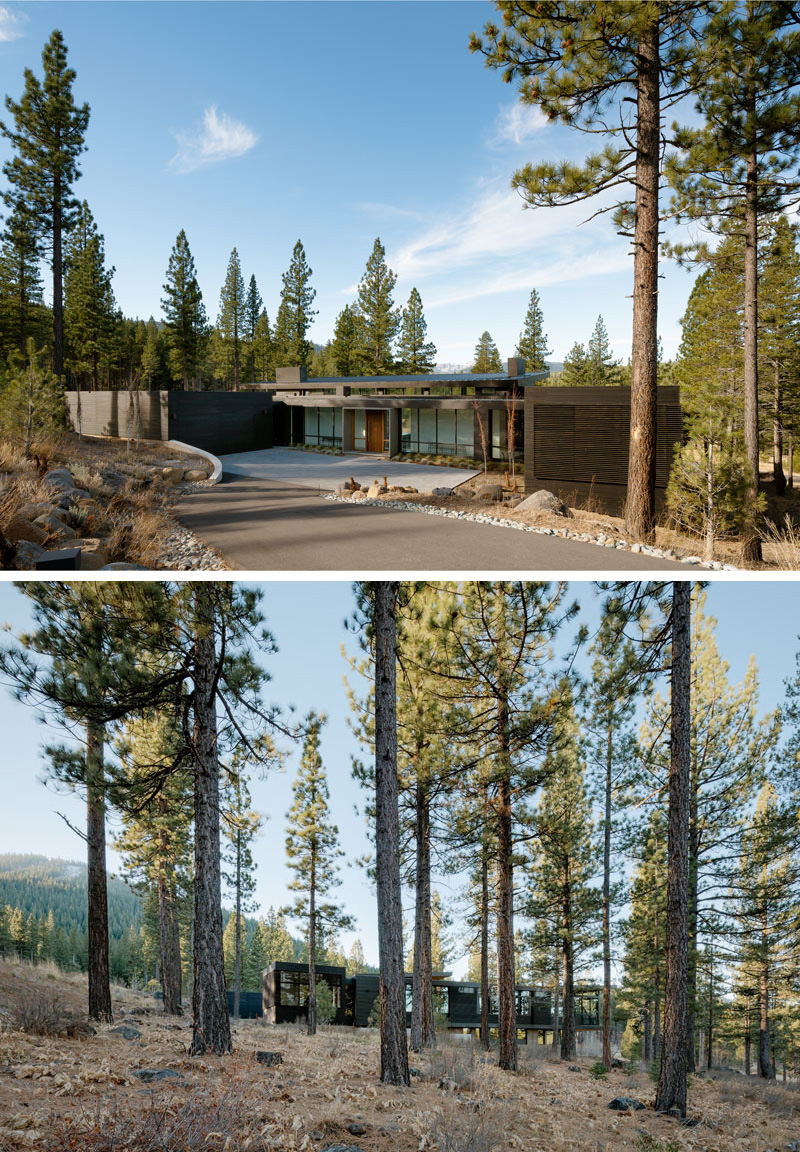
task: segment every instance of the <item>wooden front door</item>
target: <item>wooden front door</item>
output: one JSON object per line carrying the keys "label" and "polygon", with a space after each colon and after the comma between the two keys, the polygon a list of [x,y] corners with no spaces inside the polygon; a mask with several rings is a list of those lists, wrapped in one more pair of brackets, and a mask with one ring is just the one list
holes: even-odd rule
{"label": "wooden front door", "polygon": [[384,412],[366,410],[366,451],[372,453],[384,452],[385,437],[384,439]]}

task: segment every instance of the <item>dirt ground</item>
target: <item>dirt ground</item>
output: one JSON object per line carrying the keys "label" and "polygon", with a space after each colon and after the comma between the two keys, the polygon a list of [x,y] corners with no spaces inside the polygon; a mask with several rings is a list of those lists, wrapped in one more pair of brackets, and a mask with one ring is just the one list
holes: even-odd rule
{"label": "dirt ground", "polygon": [[[31,1035],[11,1028],[21,1013],[34,1007],[62,1019],[85,1012],[85,978],[0,961],[0,1120],[0,1149],[6,1152],[32,1148],[58,1152],[202,1152],[281,1150],[317,1152],[334,1145],[371,1152],[467,1152],[637,1149],[651,1152],[702,1149],[708,1152],[754,1152],[782,1148],[800,1137],[800,1091],[780,1084],[769,1086],[726,1071],[691,1079],[688,1115],[693,1127],[652,1112],[654,1086],[644,1073],[613,1070],[605,1080],[594,1080],[585,1061],[570,1068],[541,1047],[520,1047],[520,1072],[504,1073],[471,1045],[442,1037],[439,1051],[411,1059],[416,1072],[408,1089],[380,1085],[378,1037],[374,1031],[326,1027],[311,1039],[297,1026],[268,1027],[255,1020],[233,1024],[235,1053],[227,1057],[189,1057],[190,1021],[165,1018],[153,998],[130,990],[114,988],[114,1022],[84,1036]],[[633,1096],[649,1105],[644,1111],[613,1113],[607,1105],[617,1095]],[[283,1063],[271,1068],[255,1061],[255,1051],[281,1052]],[[136,1073],[161,1069],[167,1076],[148,1084]],[[129,1039],[113,1028],[134,1027],[140,1035]]]}

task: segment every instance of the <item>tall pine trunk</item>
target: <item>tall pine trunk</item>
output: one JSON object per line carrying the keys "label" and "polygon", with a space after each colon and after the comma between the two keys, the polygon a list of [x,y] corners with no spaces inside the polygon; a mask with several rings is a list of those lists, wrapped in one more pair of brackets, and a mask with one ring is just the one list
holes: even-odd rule
{"label": "tall pine trunk", "polygon": [[483,789],[483,806],[484,816],[481,864],[480,950],[480,974],[481,996],[480,1043],[482,1048],[488,1051],[490,1046],[489,1023],[490,993],[489,968],[489,947],[488,943],[489,925],[489,867],[487,839],[488,835],[488,788],[484,782]]}
{"label": "tall pine trunk", "polygon": [[697,983],[698,890],[698,874],[697,781],[693,778],[691,784],[689,846],[688,916],[687,921],[688,947],[688,998],[687,1021],[687,1068],[689,1072],[695,1072]]}
{"label": "tall pine trunk", "polygon": [[770,1060],[769,977],[769,943],[767,927],[765,922],[762,926],[761,958],[759,974],[759,1025],[758,1068],[760,1077],[768,1080],[775,1078],[774,1068]]}
{"label": "tall pine trunk", "polygon": [[105,823],[104,734],[103,726],[89,719],[86,731],[87,830],[88,936],[88,990],[89,1018],[101,1022],[109,1022],[113,1020],[110,989]]}
{"label": "tall pine trunk", "polygon": [[[759,487],[758,364],[758,148],[755,132],[756,114],[756,79],[750,74],[745,81],[745,100],[750,148],[746,158],[745,201],[744,329],[743,334],[744,369],[744,396],[743,415],[745,450],[751,472],[748,484],[748,502],[752,505],[757,498]],[[761,562],[761,540],[751,529],[743,541],[742,558],[745,563]],[[747,7],[748,18],[753,16],[754,0],[748,0]],[[751,72],[753,62],[748,60]]]}
{"label": "tall pine trunk", "polygon": [[671,702],[671,753],[669,775],[666,971],[661,1062],[655,1105],[657,1112],[675,1108],[685,1118],[687,1086],[688,940],[687,922],[688,914],[691,719],[690,700],[691,672],[691,585],[684,581],[673,583]]}
{"label": "tall pine trunk", "polygon": [[515,960],[513,914],[513,855],[508,704],[501,695],[497,708],[500,773],[496,801],[498,865],[497,941],[499,1028],[499,1068],[517,1070],[515,984]]}
{"label": "tall pine trunk", "polygon": [[308,947],[309,951],[308,968],[309,992],[307,1026],[307,1034],[312,1036],[317,1033],[316,962],[317,916],[316,907],[316,851],[312,845],[311,856],[311,864],[309,880],[309,923],[308,927],[309,937]]}
{"label": "tall pine trunk", "polygon": [[236,1020],[240,1019],[241,973],[241,948],[242,934],[241,930],[242,922],[241,899],[241,830],[237,827],[236,834],[236,888],[235,911],[234,948],[234,994],[233,1015]]}
{"label": "tall pine trunk", "polygon": [[574,1059],[576,1055],[576,1039],[574,997],[574,970],[572,928],[572,896],[569,864],[565,862],[562,883],[561,917],[562,921],[562,1024],[560,1054],[562,1059]]}
{"label": "tall pine trunk", "polygon": [[418,1052],[435,1047],[435,1037],[432,995],[431,895],[430,862],[430,802],[427,784],[418,780],[416,787],[415,806],[415,833],[416,855],[415,880],[415,912],[411,1031],[410,1046],[412,1051]]}
{"label": "tall pine trunk", "polygon": [[193,676],[194,737],[195,899],[193,1018],[193,1031],[190,1053],[194,1055],[207,1052],[222,1054],[233,1051],[224,972],[221,898],[219,772],[217,740],[216,693],[218,665],[214,634],[216,590],[212,584],[198,583],[193,590],[195,613],[195,634]]}
{"label": "tall pine trunk", "polygon": [[409,1074],[405,1008],[405,990],[399,845],[396,710],[396,604],[399,587],[395,581],[373,582],[375,639],[376,866],[380,980],[381,1082],[408,1086]]}
{"label": "tall pine trunk", "polygon": [[[175,905],[174,878],[167,854],[167,835],[163,825],[159,831],[159,858],[157,891],[159,924],[159,943],[163,1010],[166,1015],[182,1015],[182,977],[178,925]],[[158,802],[158,813],[162,822],[166,815],[167,801],[160,795]]]}
{"label": "tall pine trunk", "polygon": [[625,511],[626,528],[637,540],[652,541],[655,537],[655,477],[657,398],[657,332],[659,213],[658,205],[660,162],[660,91],[659,87],[660,41],[659,19],[656,13],[640,40],[637,64],[637,128],[632,356],[631,361],[631,417],[627,495]]}
{"label": "tall pine trunk", "polygon": [[560,975],[560,964],[559,947],[557,944],[556,951],[554,974],[555,972],[553,998],[553,1028],[552,1047],[554,1051],[558,1050],[560,1042],[559,1023],[560,999],[560,988],[561,984]]}
{"label": "tall pine trunk", "polygon": [[603,864],[602,911],[603,988],[602,1055],[602,1063],[608,1070],[611,1066],[610,1027],[611,954],[610,945],[610,859],[611,837],[611,803],[613,747],[613,730],[611,718],[609,714],[607,729],[605,777],[605,794]]}

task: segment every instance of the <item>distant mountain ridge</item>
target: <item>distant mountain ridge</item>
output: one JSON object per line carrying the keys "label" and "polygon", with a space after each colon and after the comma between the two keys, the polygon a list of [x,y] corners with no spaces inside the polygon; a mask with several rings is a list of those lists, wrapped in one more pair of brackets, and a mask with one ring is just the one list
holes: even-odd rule
{"label": "distant mountain ridge", "polygon": [[[30,854],[0,854],[0,904],[20,908],[26,917],[32,913],[36,918],[46,917],[52,910],[55,925],[63,928],[67,933],[74,927],[81,932],[86,932],[88,888],[86,863]],[[141,920],[141,902],[139,897],[123,879],[109,876],[108,882],[109,932],[112,938],[121,938],[132,924],[137,926]]]}

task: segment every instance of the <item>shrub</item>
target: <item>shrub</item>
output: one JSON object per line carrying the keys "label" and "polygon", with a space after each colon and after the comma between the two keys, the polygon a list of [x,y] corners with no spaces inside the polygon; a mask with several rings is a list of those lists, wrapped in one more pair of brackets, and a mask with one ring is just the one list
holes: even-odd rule
{"label": "shrub", "polygon": [[605,1080],[607,1076],[608,1070],[602,1061],[596,1061],[589,1069],[590,1075],[596,1080]]}
{"label": "shrub", "polygon": [[317,980],[316,987],[317,1017],[318,1023],[324,1025],[331,1023],[335,1019],[336,1013],[336,1007],[333,1000],[332,990],[326,980]]}

